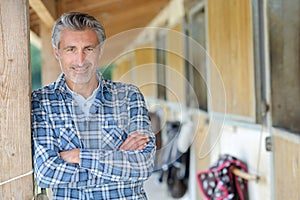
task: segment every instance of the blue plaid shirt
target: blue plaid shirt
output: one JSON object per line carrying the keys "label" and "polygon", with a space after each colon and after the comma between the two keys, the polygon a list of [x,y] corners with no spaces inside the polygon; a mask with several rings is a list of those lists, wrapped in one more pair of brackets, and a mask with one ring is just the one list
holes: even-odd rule
{"label": "blue plaid shirt", "polygon": [[[151,129],[151,125],[148,116],[148,112],[142,95],[137,87],[129,84],[117,83],[103,79],[99,72],[98,77],[100,86],[97,92],[95,100],[90,109],[90,114],[86,116],[73,99],[71,93],[67,90],[64,73],[61,75],[55,83],[37,90],[32,93],[32,127],[34,154],[34,171],[36,180],[39,186],[43,188],[52,188],[53,192],[53,199],[78,199],[82,200],[101,199],[127,199],[147,199],[143,187],[143,183],[151,174],[153,167],[155,151],[155,136]],[[124,142],[129,135],[135,133],[133,132],[138,131],[148,135],[150,140],[143,150],[137,150],[123,151],[119,150],[120,145]],[[79,164],[68,163],[61,159],[59,152],[73,149],[80,148],[80,160]]]}

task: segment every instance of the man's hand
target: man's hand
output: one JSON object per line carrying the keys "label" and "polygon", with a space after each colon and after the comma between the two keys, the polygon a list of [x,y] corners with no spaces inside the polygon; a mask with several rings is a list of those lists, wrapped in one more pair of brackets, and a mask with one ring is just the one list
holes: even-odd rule
{"label": "man's hand", "polygon": [[148,136],[139,132],[135,132],[135,133],[129,136],[128,137],[120,147],[120,150],[140,150],[144,149],[146,145],[149,140]]}
{"label": "man's hand", "polygon": [[59,153],[62,159],[69,163],[72,163],[79,164],[79,161],[80,149],[78,148],[70,150],[67,151],[64,151]]}

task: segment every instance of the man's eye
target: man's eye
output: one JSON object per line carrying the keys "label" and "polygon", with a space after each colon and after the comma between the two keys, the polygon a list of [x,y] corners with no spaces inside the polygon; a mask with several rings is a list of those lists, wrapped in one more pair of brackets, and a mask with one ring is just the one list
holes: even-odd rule
{"label": "man's eye", "polygon": [[89,52],[93,52],[94,50],[94,48],[90,47],[85,49],[87,50],[85,51]]}
{"label": "man's eye", "polygon": [[72,48],[68,48],[67,47],[66,52],[74,52],[75,50],[75,48],[71,47]]}
{"label": "man's eye", "polygon": [[68,54],[72,54],[76,52],[76,48],[74,47],[68,47],[64,49],[64,52]]}

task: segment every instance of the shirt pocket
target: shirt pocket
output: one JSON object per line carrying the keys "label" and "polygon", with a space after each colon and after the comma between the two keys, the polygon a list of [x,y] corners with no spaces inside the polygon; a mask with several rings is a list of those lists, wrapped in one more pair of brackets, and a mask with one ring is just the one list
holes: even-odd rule
{"label": "shirt pocket", "polygon": [[103,127],[102,128],[102,135],[101,133],[102,144],[101,146],[103,150],[118,150],[119,148],[126,139],[127,138],[127,134],[125,130],[119,127],[116,121],[112,120],[110,120],[105,122]]}
{"label": "shirt pocket", "polygon": [[62,151],[70,150],[76,148],[81,148],[80,140],[79,140],[76,129],[72,127],[61,127],[63,128],[59,128],[59,140],[58,138],[59,144],[59,150]]}

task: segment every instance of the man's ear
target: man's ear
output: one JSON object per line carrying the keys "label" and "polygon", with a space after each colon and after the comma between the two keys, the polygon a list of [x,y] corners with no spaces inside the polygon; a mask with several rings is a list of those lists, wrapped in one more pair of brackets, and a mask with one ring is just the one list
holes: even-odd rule
{"label": "man's ear", "polygon": [[56,59],[59,60],[59,52],[58,48],[53,47],[53,52]]}

